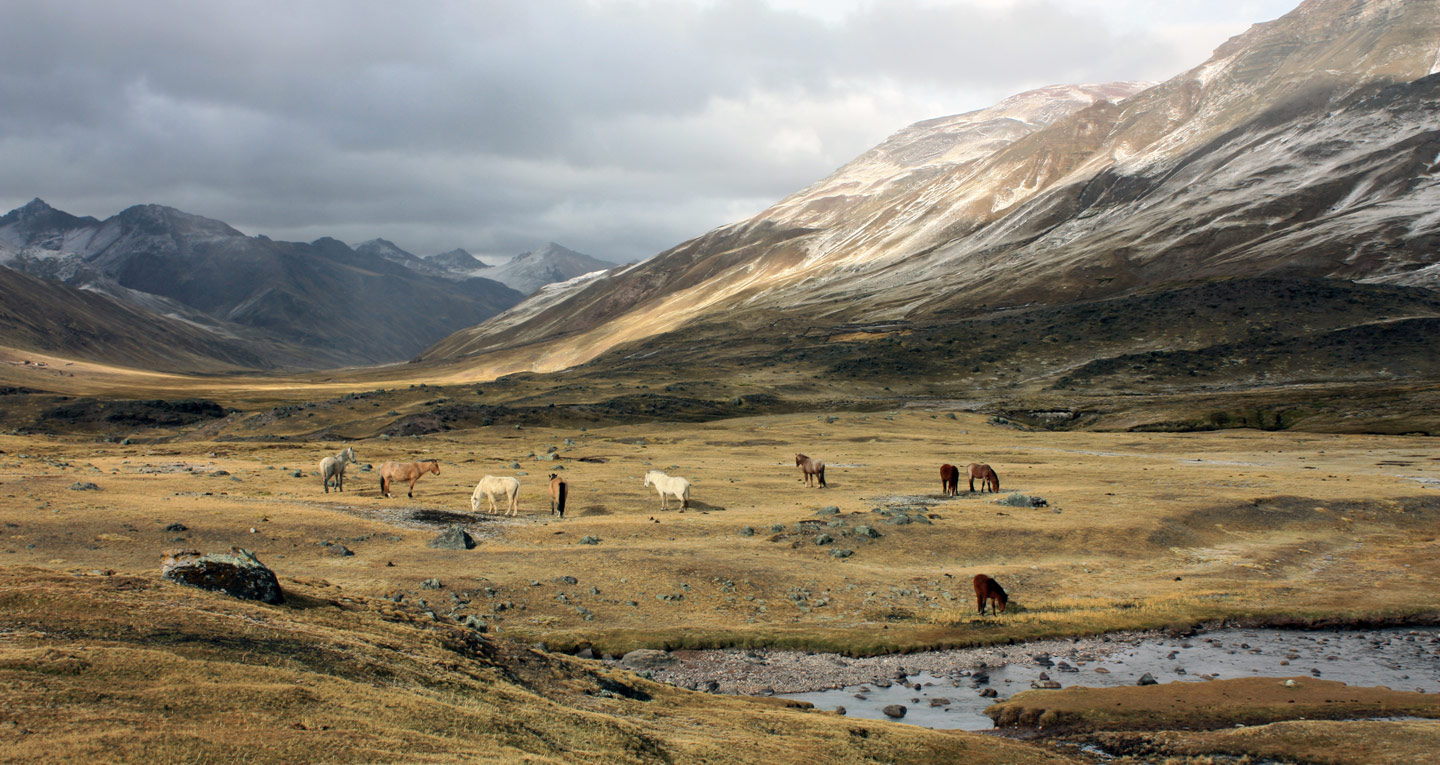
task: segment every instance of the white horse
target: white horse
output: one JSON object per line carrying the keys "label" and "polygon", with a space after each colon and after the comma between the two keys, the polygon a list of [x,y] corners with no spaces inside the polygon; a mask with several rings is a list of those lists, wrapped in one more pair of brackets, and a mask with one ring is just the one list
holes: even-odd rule
{"label": "white horse", "polygon": [[662,510],[667,509],[667,495],[675,496],[682,501],[682,509],[688,508],[688,502],[691,483],[683,477],[671,477],[657,470],[647,472],[644,479],[646,487],[654,487],[659,495],[662,503]]}
{"label": "white horse", "polygon": [[497,512],[495,494],[503,494],[507,497],[509,516],[515,516],[518,511],[518,493],[520,484],[517,478],[506,476],[497,476],[486,475],[478,483],[471,497],[472,512],[480,512],[481,495],[484,495],[488,501],[488,511],[493,514]]}
{"label": "white horse", "polygon": [[356,459],[353,448],[347,447],[334,456],[323,458],[319,463],[319,471],[322,477],[322,486],[327,494],[332,480],[333,479],[337,491],[343,491],[343,479],[347,463],[355,463]]}

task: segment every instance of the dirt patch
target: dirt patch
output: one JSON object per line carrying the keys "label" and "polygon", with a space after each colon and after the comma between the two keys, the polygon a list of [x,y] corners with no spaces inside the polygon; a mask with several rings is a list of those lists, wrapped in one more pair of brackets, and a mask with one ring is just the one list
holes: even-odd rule
{"label": "dirt patch", "polygon": [[422,508],[410,511],[409,520],[419,523],[443,527],[453,525],[466,525],[478,522],[484,519],[473,514],[455,512],[431,508]]}

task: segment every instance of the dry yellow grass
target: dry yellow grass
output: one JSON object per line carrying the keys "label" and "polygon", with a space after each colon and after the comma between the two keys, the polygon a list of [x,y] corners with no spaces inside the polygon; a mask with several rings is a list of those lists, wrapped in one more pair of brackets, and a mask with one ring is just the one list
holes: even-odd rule
{"label": "dry yellow grass", "polygon": [[[323,577],[359,595],[416,590],[422,580],[438,576],[449,591],[493,591],[460,611],[487,617],[504,632],[561,646],[589,643],[614,653],[638,646],[787,645],[869,652],[1196,622],[1215,618],[1360,620],[1433,616],[1440,496],[1432,486],[1436,465],[1425,439],[1232,431],[1203,434],[1028,433],[989,424],[984,417],[905,411],[897,413],[771,416],[696,424],[643,424],[590,429],[484,428],[436,436],[354,442],[362,462],[438,457],[443,473],[420,480],[415,500],[377,498],[377,477],[351,467],[347,493],[322,495],[314,463],[342,445],[193,442],[124,446],[65,438],[0,437],[1,563],[151,574],[172,538],[204,550],[246,546],[283,575]],[[989,494],[939,498],[938,464],[986,460],[1000,472],[1003,489],[1047,498],[1050,508],[997,506]],[[521,518],[471,517],[468,496],[482,474],[514,474],[522,463]],[[640,477],[653,467],[694,481],[692,511],[663,511]],[[994,575],[1011,592],[1013,608],[1000,618],[975,615],[969,580],[977,571]],[[424,545],[448,519],[466,522],[483,542],[472,552],[441,551]],[[558,465],[571,484],[571,513],[562,522],[549,516],[544,477]],[[797,450],[828,460],[831,489],[805,489],[792,462]],[[872,508],[929,502],[933,523],[892,526]],[[326,554],[321,541],[341,541],[356,553],[341,559]],[[154,472],[179,461],[196,465],[196,472]],[[555,463],[532,459],[553,444],[560,449]],[[82,479],[100,484],[99,493],[68,490]],[[859,524],[879,530],[876,540],[855,536]],[[160,530],[174,521],[191,528],[179,535]],[[816,515],[823,506],[838,506],[839,516]],[[822,532],[835,538],[830,545],[813,544]]]}

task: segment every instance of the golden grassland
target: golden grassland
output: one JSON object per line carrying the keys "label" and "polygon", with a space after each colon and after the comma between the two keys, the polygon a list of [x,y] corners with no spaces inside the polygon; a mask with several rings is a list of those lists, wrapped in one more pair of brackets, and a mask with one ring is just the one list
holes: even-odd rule
{"label": "golden grassland", "polygon": [[975,734],[946,733],[806,711],[774,700],[708,696],[644,680],[594,662],[539,652],[502,640],[484,640],[453,624],[435,623],[412,608],[341,594],[333,587],[286,578],[287,605],[269,606],[162,583],[151,576],[84,576],[9,566],[0,569],[0,684],[5,690],[5,708],[0,711],[0,762],[158,762],[368,762],[703,763],[918,762],[1057,763],[1071,761],[1039,747]]}
{"label": "golden grassland", "polygon": [[1388,720],[1291,720],[1263,725],[1211,731],[1171,731],[1099,734],[1092,739],[1112,752],[1128,753],[1109,761],[1117,765],[1136,763],[1211,763],[1243,758],[1262,761],[1301,762],[1322,765],[1412,765],[1434,760],[1440,741],[1440,724],[1430,721]]}
{"label": "golden grassland", "polygon": [[[657,423],[581,429],[490,427],[431,436],[351,442],[363,463],[435,458],[443,473],[422,478],[414,497],[378,498],[378,477],[352,465],[345,493],[322,494],[314,463],[343,443],[178,442],[124,446],[66,437],[0,437],[0,564],[152,575],[166,546],[220,550],[242,545],[283,575],[320,577],[360,596],[419,591],[421,581],[438,577],[448,592],[480,593],[454,611],[484,617],[503,634],[614,653],[637,647],[786,646],[868,653],[1188,624],[1223,618],[1258,621],[1433,619],[1440,511],[1434,452],[1427,439],[1229,431],[1199,434],[1038,433],[992,425],[984,417],[907,410],[894,413],[768,416],[695,424]],[[1049,507],[1010,507],[987,495],[939,496],[938,465],[983,460],[999,471],[1003,491],[1045,497]],[[521,515],[514,519],[470,514],[470,491],[482,475],[522,473]],[[654,468],[692,480],[692,509],[663,511],[641,476]],[[1012,610],[999,618],[975,615],[969,579],[979,572],[997,577],[1012,595]],[[471,551],[432,550],[425,543],[449,523],[464,523],[481,542]],[[829,461],[829,489],[806,489],[793,463],[797,450]],[[545,481],[553,470],[570,481],[572,504],[564,521],[549,515]],[[892,526],[876,509],[905,508],[931,522]],[[355,555],[336,558],[323,542],[344,543]],[[94,481],[100,491],[73,491],[76,481]],[[189,528],[181,534],[162,530],[176,521]],[[535,459],[554,446],[557,460]]]}

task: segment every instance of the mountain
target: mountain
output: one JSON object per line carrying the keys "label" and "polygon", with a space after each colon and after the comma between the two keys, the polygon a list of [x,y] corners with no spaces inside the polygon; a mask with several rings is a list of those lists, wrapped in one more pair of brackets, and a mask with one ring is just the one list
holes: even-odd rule
{"label": "mountain", "polygon": [[0,266],[0,345],[22,350],[43,352],[83,360],[169,372],[232,372],[249,369],[269,369],[280,363],[294,363],[300,356],[289,349],[264,344],[259,338],[241,338],[121,302],[113,298]]}
{"label": "mountain", "polygon": [[501,282],[528,296],[545,285],[566,281],[582,275],[614,268],[615,265],[550,242],[540,249],[520,254],[508,261],[486,271],[487,277]]}
{"label": "mountain", "polygon": [[1360,280],[1430,286],[1440,285],[1440,112],[1440,0],[1309,0],[1288,15],[1229,40],[1203,65],[1153,87],[1135,83],[1041,89],[979,112],[923,122],[904,129],[830,176],[748,220],[725,226],[640,263],[544,298],[541,311],[523,305],[429,348],[422,359],[455,359],[524,345],[535,371],[554,371],[651,338],[703,338],[707,348],[748,347],[755,333],[780,321],[815,329],[957,322],[1024,305],[1064,305],[1146,294],[1202,281],[1267,276]]}
{"label": "mountain", "polygon": [[457,248],[450,251],[429,256],[426,260],[431,263],[451,271],[470,272],[491,267],[464,249]]}
{"label": "mountain", "polygon": [[446,334],[489,317],[515,304],[523,296],[498,282],[476,278],[453,279],[424,274],[392,261],[383,243],[357,251],[329,237],[308,244],[249,237],[222,222],[157,205],[136,205],[104,221],[65,214],[37,199],[0,218],[0,264],[109,295],[147,309],[218,328],[245,327],[242,336],[261,336],[257,351],[280,345],[305,349],[295,360],[309,367],[391,362],[406,359]]}

